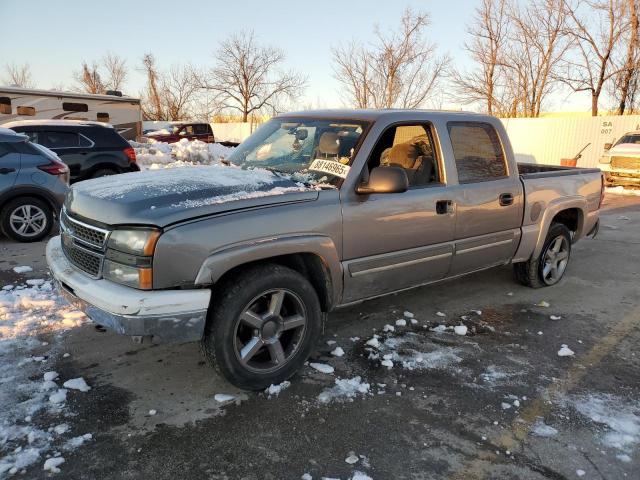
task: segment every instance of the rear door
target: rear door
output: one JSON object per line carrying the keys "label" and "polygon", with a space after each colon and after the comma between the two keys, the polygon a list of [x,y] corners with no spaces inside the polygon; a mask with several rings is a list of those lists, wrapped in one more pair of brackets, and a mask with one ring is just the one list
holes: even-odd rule
{"label": "rear door", "polygon": [[85,136],[75,132],[55,130],[38,131],[37,142],[40,144],[54,151],[60,158],[65,163],[69,166],[71,178],[75,179],[83,174],[88,153],[95,143]]}
{"label": "rear door", "polygon": [[21,166],[20,159],[20,154],[13,149],[9,143],[4,143],[0,142],[0,197],[11,189],[15,183]]}
{"label": "rear door", "polygon": [[425,122],[410,124],[404,123],[390,126],[382,133],[373,149],[366,168],[370,169],[386,164],[405,167],[410,183],[409,191],[401,193],[360,195],[351,190],[341,190],[343,210],[343,246],[344,288],[343,301],[346,303],[442,279],[447,275],[452,257],[455,222],[455,214],[443,207],[450,197],[442,173],[442,163],[435,148],[432,124]]}
{"label": "rear door", "polygon": [[522,185],[517,172],[510,172],[504,147],[496,129],[491,123],[476,121],[456,121],[447,123],[447,131],[453,153],[458,176],[458,185],[451,187],[456,210],[455,249],[450,276],[461,274],[508,262],[514,254],[520,239],[523,210],[523,198]]}

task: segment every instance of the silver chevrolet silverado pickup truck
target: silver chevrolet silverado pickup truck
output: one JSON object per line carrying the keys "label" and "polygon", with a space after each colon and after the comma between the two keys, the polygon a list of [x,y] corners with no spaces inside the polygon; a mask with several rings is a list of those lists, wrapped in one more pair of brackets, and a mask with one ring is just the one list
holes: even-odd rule
{"label": "silver chevrolet silverado pickup truck", "polygon": [[478,114],[407,110],[342,110],[293,113],[277,116],[263,125],[220,165],[118,175],[75,184],[67,196],[61,218],[61,235],[49,240],[46,260],[63,293],[94,321],[121,334],[161,342],[202,341],[207,358],[236,386],[257,390],[288,379],[303,365],[318,339],[324,314],[336,308],[512,262],[517,280],[533,288],[557,284],[567,268],[572,244],[587,235],[595,235],[604,188],[600,170],[517,164],[503,125],[495,118]]}

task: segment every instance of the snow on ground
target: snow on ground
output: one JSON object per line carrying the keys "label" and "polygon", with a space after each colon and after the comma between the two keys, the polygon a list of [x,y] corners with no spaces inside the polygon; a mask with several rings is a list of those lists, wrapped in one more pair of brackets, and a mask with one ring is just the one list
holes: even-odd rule
{"label": "snow on ground", "polygon": [[621,186],[615,187],[606,187],[605,194],[611,194],[631,196],[640,196],[640,189],[625,188]]}
{"label": "snow on ground", "polygon": [[187,139],[182,139],[178,142],[169,144],[170,143],[151,141],[147,143],[130,142],[136,153],[137,162],[142,170],[152,170],[164,168],[170,168],[200,165],[209,165],[219,163],[221,158],[225,158],[233,151],[233,147],[226,147],[220,144],[214,143],[206,143],[198,140],[190,141]]}
{"label": "snow on ground", "polygon": [[420,335],[412,332],[409,332],[397,337],[391,337],[380,343],[379,350],[384,362],[383,366],[391,368],[389,365],[393,366],[393,362],[399,364],[404,368],[408,370],[439,369],[445,368],[461,362],[462,358],[458,354],[458,349],[451,347],[437,347],[429,343],[425,343]]}
{"label": "snow on ground", "polygon": [[329,403],[333,401],[353,401],[353,399],[359,395],[365,395],[369,393],[370,389],[370,384],[363,381],[359,375],[350,379],[335,379],[335,385],[322,391],[318,396],[318,400],[322,403]]}
{"label": "snow on ground", "polygon": [[640,401],[628,402],[619,397],[608,394],[591,394],[574,397],[569,402],[578,412],[592,421],[605,427],[603,433],[599,435],[600,441],[606,446],[618,451],[618,459],[625,461],[627,456],[636,452],[640,443]]}
{"label": "snow on ground", "polygon": [[[59,471],[61,461],[45,457],[60,448],[72,449],[80,446],[78,441],[69,442],[64,437],[70,428],[65,421],[73,415],[66,403],[68,396],[76,394],[59,387],[63,380],[49,366],[56,355],[65,330],[78,326],[84,322],[84,317],[71,309],[53,290],[51,282],[43,281],[0,290],[0,406],[0,479],[20,472],[34,463],[42,462],[43,468],[52,472]],[[40,341],[37,335],[47,335],[49,343]]]}

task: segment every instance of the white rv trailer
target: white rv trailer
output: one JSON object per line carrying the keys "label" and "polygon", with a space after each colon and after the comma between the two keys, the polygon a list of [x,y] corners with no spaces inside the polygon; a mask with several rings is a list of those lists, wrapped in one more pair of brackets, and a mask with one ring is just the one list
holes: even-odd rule
{"label": "white rv trailer", "polygon": [[120,91],[113,94],[88,94],[68,92],[27,89],[15,87],[0,87],[0,125],[11,121],[24,120],[52,119],[85,120],[104,122],[112,124],[121,135],[128,140],[134,140],[142,135],[142,114],[140,100],[132,97],[121,96]]}

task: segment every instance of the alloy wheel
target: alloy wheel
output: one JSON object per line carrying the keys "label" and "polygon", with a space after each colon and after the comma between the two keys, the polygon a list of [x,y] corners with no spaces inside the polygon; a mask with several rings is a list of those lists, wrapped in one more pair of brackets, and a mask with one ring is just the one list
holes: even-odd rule
{"label": "alloy wheel", "polygon": [[18,235],[26,237],[34,237],[41,234],[47,228],[47,218],[45,212],[38,206],[29,204],[25,204],[18,207],[11,212],[9,218],[9,223],[12,230]]}
{"label": "alloy wheel", "polygon": [[544,281],[547,285],[551,285],[557,283],[562,277],[566,269],[569,257],[570,249],[569,243],[567,239],[564,235],[559,235],[550,242],[545,253],[543,260],[543,265],[542,274]]}
{"label": "alloy wheel", "polygon": [[273,289],[260,294],[250,301],[243,310],[236,323],[234,334],[234,349],[237,359],[243,367],[250,371],[260,373],[268,373],[282,368],[298,351],[305,333],[307,318],[305,307],[300,297],[290,290],[282,289]]}

